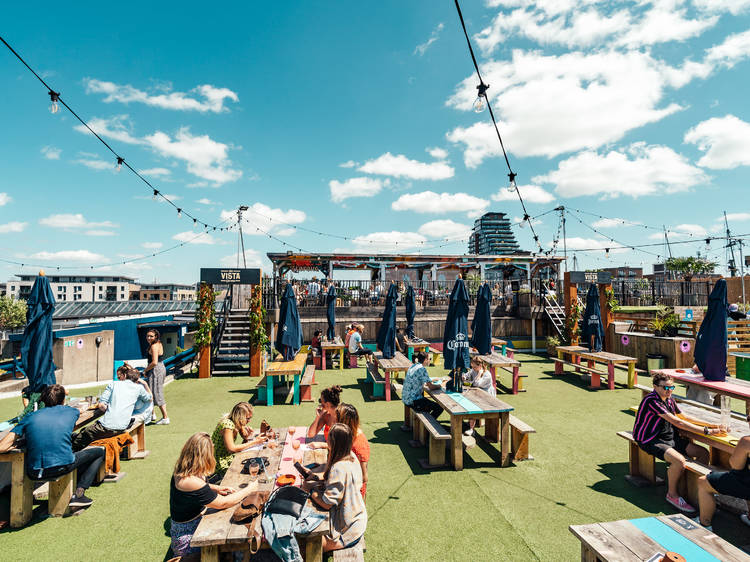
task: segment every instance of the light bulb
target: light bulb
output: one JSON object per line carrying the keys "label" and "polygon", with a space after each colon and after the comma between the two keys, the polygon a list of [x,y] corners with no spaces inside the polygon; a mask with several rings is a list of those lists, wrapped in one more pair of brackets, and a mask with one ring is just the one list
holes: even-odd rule
{"label": "light bulb", "polygon": [[705,248],[706,252],[709,252],[710,250],[710,238],[707,238],[705,241]]}
{"label": "light bulb", "polygon": [[609,248],[605,248],[605,258],[607,258],[607,260],[610,256],[610,250]]}
{"label": "light bulb", "polygon": [[182,214],[182,212],[181,208],[178,208],[177,211],[177,217],[180,218],[181,218]]}
{"label": "light bulb", "polygon": [[51,90],[48,93],[51,101],[49,109],[52,114],[56,114],[59,110],[59,102],[58,104],[59,97],[59,93]]}
{"label": "light bulb", "polygon": [[473,104],[473,108],[474,112],[478,113],[482,113],[484,111],[486,107],[486,103],[485,98],[483,95],[479,95],[476,99]]}
{"label": "light bulb", "polygon": [[116,171],[118,173],[121,171],[123,162],[124,162],[123,158],[117,156]]}
{"label": "light bulb", "polygon": [[523,218],[519,223],[519,227],[522,228],[526,227],[525,226],[525,221]]}

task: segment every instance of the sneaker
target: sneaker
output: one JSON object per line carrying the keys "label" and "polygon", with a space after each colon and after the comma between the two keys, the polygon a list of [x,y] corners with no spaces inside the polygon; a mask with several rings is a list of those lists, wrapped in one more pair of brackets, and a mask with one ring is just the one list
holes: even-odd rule
{"label": "sneaker", "polygon": [[700,522],[700,517],[696,517],[692,519],[693,522],[709,531],[713,532],[712,525],[703,525],[701,521]]}
{"label": "sneaker", "polygon": [[741,514],[740,518],[742,522],[746,525],[750,526],[750,516],[747,514]]}
{"label": "sneaker", "polygon": [[70,501],[69,504],[70,507],[78,507],[82,508],[89,507],[94,501],[83,494],[79,496],[73,496]]}
{"label": "sneaker", "polygon": [[170,420],[167,416],[167,418],[163,418],[154,424],[159,425],[168,425],[170,424]]}
{"label": "sneaker", "polygon": [[672,505],[680,511],[685,512],[696,512],[695,508],[686,502],[682,497],[672,498],[667,494],[665,497],[666,501]]}

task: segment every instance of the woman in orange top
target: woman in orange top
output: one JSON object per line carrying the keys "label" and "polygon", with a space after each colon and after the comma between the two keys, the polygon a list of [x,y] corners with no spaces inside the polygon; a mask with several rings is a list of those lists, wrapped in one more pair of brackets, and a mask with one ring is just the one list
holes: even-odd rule
{"label": "woman in orange top", "polygon": [[363,480],[361,491],[363,499],[365,498],[368,478],[367,466],[369,461],[370,453],[369,443],[365,435],[361,430],[358,412],[353,405],[345,403],[341,403],[336,410],[337,421],[348,426],[353,436],[352,448],[352,452],[359,461],[362,470]]}
{"label": "woman in orange top", "polygon": [[307,433],[307,438],[313,438],[323,429],[325,439],[327,440],[329,428],[336,422],[336,409],[340,403],[341,386],[335,385],[322,390],[316,410],[316,416],[312,423],[309,427]]}

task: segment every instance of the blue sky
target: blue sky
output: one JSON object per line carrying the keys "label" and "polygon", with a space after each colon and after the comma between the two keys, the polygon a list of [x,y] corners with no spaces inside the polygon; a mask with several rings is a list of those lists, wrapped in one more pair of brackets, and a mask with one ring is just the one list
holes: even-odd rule
{"label": "blue sky", "polygon": [[[204,3],[183,2],[178,8],[135,2],[126,6],[76,3],[46,10],[16,5],[6,7],[3,37],[130,163],[180,206],[211,225],[227,220],[240,203],[250,206],[245,226],[248,263],[268,268],[265,252],[299,247],[318,252],[339,250],[464,253],[466,232],[476,216],[487,210],[506,212],[517,221],[524,215],[516,196],[507,191],[507,172],[487,114],[472,111],[477,82],[452,1],[384,1],[376,3],[328,2],[258,3],[207,10]],[[723,234],[721,215],[727,211],[734,234],[750,233],[750,207],[746,193],[750,160],[750,112],[746,100],[750,78],[750,0],[678,0],[629,2],[490,0],[463,3],[463,11],[517,179],[531,217],[564,204],[569,210],[567,232],[569,256],[576,252],[580,268],[643,263],[648,272],[658,256],[616,247],[661,242],[660,226],[670,228],[669,241],[697,240],[671,249],[676,256],[705,252],[705,237]],[[129,172],[114,173],[115,159],[89,133],[82,133],[65,109],[52,116],[45,89],[4,47],[0,51],[2,142],[2,174],[0,178],[0,258],[34,265],[0,264],[0,280],[45,266],[133,275],[144,281],[195,282],[199,268],[236,264],[237,242],[234,232],[214,232],[201,236],[167,204],[152,201],[151,191]],[[549,250],[558,228],[558,213],[549,213],[533,222],[544,248]],[[148,260],[117,264],[189,240],[188,245]],[[514,228],[523,249],[534,249],[529,228]],[[714,241],[708,255],[724,263],[722,243]],[[349,239],[314,235],[288,225],[323,231]]]}

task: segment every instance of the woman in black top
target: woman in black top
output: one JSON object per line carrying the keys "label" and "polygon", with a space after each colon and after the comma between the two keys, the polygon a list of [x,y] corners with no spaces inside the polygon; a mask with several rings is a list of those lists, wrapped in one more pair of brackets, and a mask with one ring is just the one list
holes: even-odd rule
{"label": "woman in black top", "polygon": [[172,550],[175,556],[184,556],[199,551],[190,546],[190,542],[206,508],[224,509],[238,504],[258,487],[257,481],[238,491],[231,488],[207,483],[206,478],[214,472],[215,464],[213,445],[209,433],[201,432],[191,436],[183,447],[175,467],[170,486],[170,506]]}

